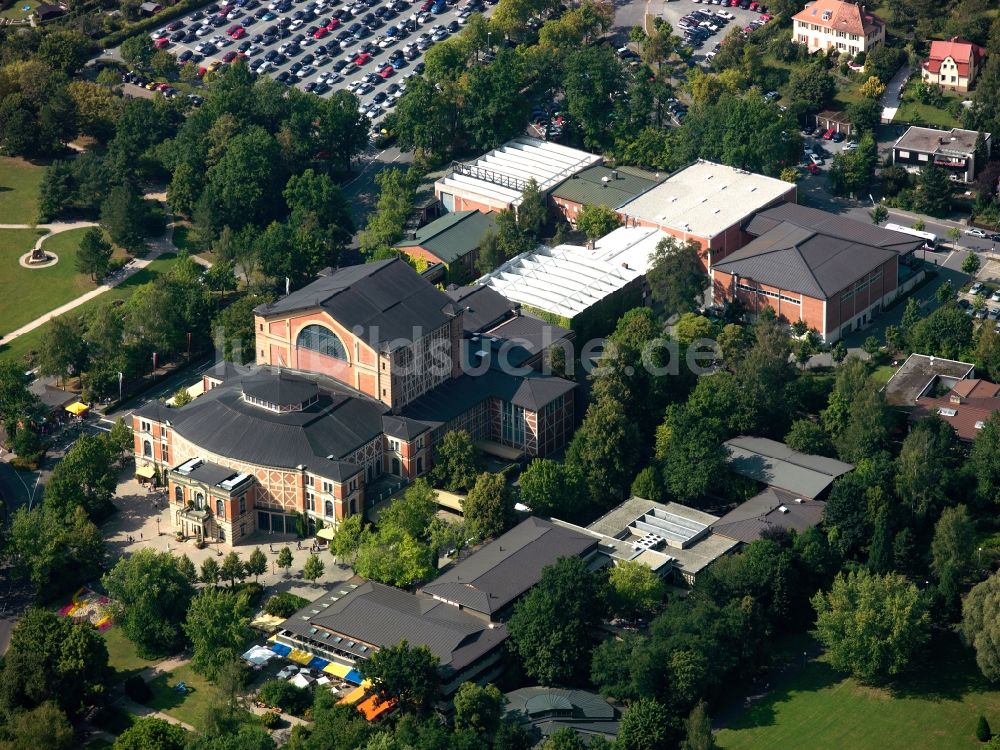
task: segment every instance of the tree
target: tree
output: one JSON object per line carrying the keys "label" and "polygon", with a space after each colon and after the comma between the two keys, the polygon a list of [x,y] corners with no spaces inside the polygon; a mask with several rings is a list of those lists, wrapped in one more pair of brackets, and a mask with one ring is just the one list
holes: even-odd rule
{"label": "tree", "polygon": [[517,218],[519,227],[530,236],[537,239],[547,219],[547,210],[545,197],[540,191],[534,178],[530,178],[522,191],[521,202],[517,210]]}
{"label": "tree", "polygon": [[856,133],[860,134],[869,133],[874,133],[881,121],[882,105],[879,100],[866,97],[862,97],[861,99],[847,106],[847,115]]}
{"label": "tree", "polygon": [[963,260],[961,270],[965,273],[971,276],[975,276],[980,269],[981,263],[979,256],[974,252],[969,252]]}
{"label": "tree", "polygon": [[141,199],[128,185],[118,185],[112,188],[101,207],[100,222],[113,242],[134,254],[141,248],[143,241],[143,226],[145,218],[145,210]]}
{"label": "tree", "polygon": [[829,179],[832,189],[839,194],[857,194],[868,190],[874,178],[875,168],[877,164],[877,148],[873,133],[865,133],[861,138],[856,149],[849,151],[842,151],[834,156],[833,164],[829,172]]}
{"label": "tree", "polygon": [[707,704],[703,701],[699,701],[685,722],[686,730],[686,736],[681,746],[681,750],[716,750],[717,746],[715,742],[711,727],[711,721],[707,711]]}
{"label": "tree", "polygon": [[919,192],[919,207],[922,212],[938,217],[945,216],[950,211],[952,190],[947,174],[943,168],[930,165],[921,170],[918,180]]}
{"label": "tree", "polygon": [[11,632],[10,643],[0,674],[0,706],[8,713],[20,709],[34,709],[52,700],[61,710],[76,715],[103,696],[109,679],[108,654],[104,641],[93,626],[88,623],[79,625],[50,611],[31,607],[21,618]]}
{"label": "tree", "polygon": [[535,458],[530,462],[519,478],[520,492],[520,501],[532,509],[533,514],[544,516],[554,516],[568,520],[573,518],[584,489],[578,472],[566,464],[546,459]]}
{"label": "tree", "polygon": [[946,605],[957,605],[961,586],[973,567],[973,557],[976,541],[976,532],[974,523],[964,505],[951,508],[945,508],[934,527],[934,533],[931,545],[931,570],[938,580],[940,592],[945,599]]}
{"label": "tree", "polygon": [[958,481],[961,462],[961,448],[952,427],[935,415],[914,423],[910,432],[904,440],[897,462],[896,491],[900,500],[918,519],[935,519],[944,507],[950,504],[952,495]]}
{"label": "tree", "polygon": [[313,582],[323,575],[325,564],[317,555],[310,555],[307,559],[304,565],[302,574],[304,579]]}
{"label": "tree", "polygon": [[801,176],[801,172],[795,167],[787,167],[782,169],[781,173],[778,175],[780,180],[794,184],[797,183]]}
{"label": "tree", "polygon": [[641,440],[637,425],[626,417],[623,405],[612,397],[608,396],[590,404],[583,420],[567,450],[566,462],[571,468],[576,470],[585,482],[592,506],[599,509],[619,502],[634,476]]}
{"label": "tree", "polygon": [[860,89],[860,93],[867,98],[877,100],[885,93],[886,86],[877,76],[870,76]]}
{"label": "tree", "polygon": [[452,492],[468,490],[474,486],[477,476],[478,453],[468,432],[461,430],[446,433],[439,443],[434,446],[434,464],[431,474],[431,479],[434,484]]}
{"label": "tree", "polygon": [[0,740],[0,746],[5,750],[35,750],[40,747],[49,750],[70,750],[78,746],[73,728],[62,711],[52,702],[46,702],[31,710],[14,714],[6,728],[6,741]]}
{"label": "tree", "polygon": [[1000,414],[993,412],[985,422],[982,429],[977,433],[970,455],[970,469],[975,482],[976,497],[979,502],[988,506],[1000,503]]}
{"label": "tree", "polygon": [[7,549],[17,573],[30,581],[38,593],[45,598],[52,598],[98,574],[106,549],[100,530],[94,525],[83,508],[77,507],[66,513],[44,505],[36,505],[30,510],[22,506],[13,514],[8,532]]}
{"label": "tree", "polygon": [[476,482],[466,498],[462,501],[463,515],[470,535],[478,539],[496,538],[508,528],[513,512],[513,505],[504,474],[498,473],[484,472],[477,477]]}
{"label": "tree", "polygon": [[276,562],[277,566],[285,570],[286,575],[293,562],[292,554],[289,547],[285,546],[279,552]]}
{"label": "tree", "polygon": [[185,217],[191,218],[193,214],[204,186],[203,177],[192,165],[186,162],[181,162],[175,168],[166,192],[167,201],[172,211]]}
{"label": "tree", "polygon": [[1000,619],[995,615],[1000,609],[1000,574],[996,574],[973,587],[963,601],[960,629],[964,639],[975,651],[977,665],[985,677],[992,682],[1000,682]]}
{"label": "tree", "polygon": [[231,587],[235,586],[237,579],[242,580],[247,576],[246,566],[235,550],[231,550],[225,557],[220,567],[220,578],[223,580],[229,580]]}
{"label": "tree", "polygon": [[248,574],[253,574],[256,582],[259,576],[267,572],[268,565],[266,556],[259,547],[255,547],[254,551],[250,555],[246,564],[246,570]]}
{"label": "tree", "polygon": [[51,321],[42,343],[38,356],[38,367],[41,374],[48,376],[56,376],[61,380],[67,376],[80,373],[86,365],[86,346],[83,340],[83,321],[81,317],[69,315],[61,315]]}
{"label": "tree", "polygon": [[676,746],[681,733],[678,721],[663,704],[648,698],[643,698],[629,704],[622,717],[616,745],[633,750],[670,750]]}
{"label": "tree", "polygon": [[821,60],[813,64],[793,69],[788,84],[788,94],[792,101],[801,107],[803,112],[812,114],[818,112],[824,108],[836,92],[836,86],[833,76],[826,67],[825,61]]}
{"label": "tree", "polygon": [[292,684],[285,680],[273,679],[264,683],[258,691],[258,698],[268,706],[274,706],[289,714],[300,715],[309,707],[312,697],[311,691]]}
{"label": "tree", "polygon": [[357,553],[365,538],[366,530],[363,518],[360,514],[346,517],[339,525],[330,544],[330,550],[336,560],[343,560],[352,559]]}
{"label": "tree", "polygon": [[191,602],[183,628],[193,647],[192,668],[211,679],[215,678],[224,665],[237,659],[243,651],[249,635],[249,612],[248,596],[244,591],[239,594],[216,588],[202,590]]}
{"label": "tree", "polygon": [[41,407],[37,396],[28,389],[30,382],[23,366],[12,358],[0,359],[0,421],[9,436],[14,436],[22,425],[34,423],[41,415]]}
{"label": "tree", "polygon": [[81,273],[89,274],[94,282],[106,275],[113,250],[110,244],[104,240],[102,233],[97,228],[90,228],[85,233],[81,240],[76,260],[76,270]]}
{"label": "tree", "polygon": [[792,427],[786,435],[784,442],[792,449],[803,453],[829,456],[834,452],[829,436],[820,423],[810,419],[799,419],[792,423]]}
{"label": "tree", "polygon": [[837,670],[850,673],[862,681],[871,682],[883,680],[905,671],[929,638],[930,620],[926,601],[917,588],[898,574],[874,575],[863,569],[837,575],[829,592],[819,592],[810,600],[817,614],[815,634],[827,649],[831,664]]}
{"label": "tree", "polygon": [[54,469],[45,487],[45,503],[52,510],[57,510],[66,516],[71,515],[75,507],[82,507],[90,518],[100,521],[112,508],[112,500],[117,486],[116,455],[107,437],[103,435],[82,435]]}
{"label": "tree", "polygon": [[975,734],[977,739],[981,742],[988,742],[992,736],[991,728],[985,716],[980,715],[977,721]]}
{"label": "tree", "polygon": [[112,750],[184,750],[187,739],[187,732],[180,726],[156,717],[141,717],[135,719],[131,726],[123,732],[116,738]]}
{"label": "tree", "polygon": [[701,262],[699,245],[694,240],[682,243],[675,238],[670,237],[660,240],[651,259],[647,277],[653,297],[663,305],[668,314],[692,312],[701,306],[705,289],[708,285],[708,280]]}
{"label": "tree", "polygon": [[220,579],[221,573],[219,563],[213,558],[206,558],[201,565],[199,580],[203,583],[213,586],[217,585]]}
{"label": "tree", "polygon": [[151,39],[147,34],[140,34],[127,38],[121,45],[121,55],[123,60],[132,68],[147,69],[156,50]]}
{"label": "tree", "polygon": [[54,160],[45,170],[39,190],[38,205],[38,219],[42,222],[51,220],[62,213],[74,197],[75,191],[73,168],[69,162],[62,160]]}
{"label": "tree", "polygon": [[580,557],[564,557],[543,569],[539,583],[515,605],[513,613],[508,622],[509,643],[513,652],[519,656],[527,674],[543,685],[557,685],[575,684],[589,666],[590,634],[600,617],[600,608],[595,605],[600,598],[597,582]]}
{"label": "tree", "polygon": [[439,690],[438,658],[434,656],[425,645],[411,647],[404,639],[399,645],[382,647],[367,660],[360,660],[357,667],[364,678],[371,680],[373,692],[381,702],[395,699],[401,711],[424,714],[430,710]]}
{"label": "tree", "polygon": [[576,227],[584,233],[589,241],[593,242],[608,234],[621,225],[621,221],[616,212],[604,204],[585,204],[581,208],[576,218]]}
{"label": "tree", "polygon": [[454,726],[456,731],[471,730],[482,736],[493,737],[503,717],[506,698],[494,684],[488,684],[484,687],[471,682],[465,682],[460,685],[454,696],[453,702],[455,711]]}
{"label": "tree", "polygon": [[884,205],[880,204],[868,212],[874,225],[879,225],[885,222],[889,217],[888,209]]}
{"label": "tree", "polygon": [[608,578],[610,599],[615,612],[632,622],[639,617],[652,615],[662,603],[666,592],[665,585],[660,577],[645,564],[632,560],[626,560],[617,564],[612,568]]}
{"label": "tree", "polygon": [[158,553],[150,549],[142,549],[121,560],[101,580],[109,595],[116,623],[127,637],[136,645],[138,653],[146,658],[168,653],[182,642],[182,623],[194,593],[192,585],[177,565],[177,559],[169,553]]}
{"label": "tree", "polygon": [[550,734],[541,746],[541,750],[585,750],[588,746],[572,727],[563,727]]}
{"label": "tree", "polygon": [[183,554],[177,558],[177,567],[185,577],[192,585],[198,582],[198,573],[193,562],[191,560],[186,554]]}

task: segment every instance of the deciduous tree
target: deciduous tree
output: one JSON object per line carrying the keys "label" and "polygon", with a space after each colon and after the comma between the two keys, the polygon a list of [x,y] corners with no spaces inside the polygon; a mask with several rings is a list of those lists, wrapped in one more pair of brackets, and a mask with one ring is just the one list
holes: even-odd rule
{"label": "deciduous tree", "polygon": [[358,661],[357,667],[365,678],[371,680],[373,691],[380,701],[396,700],[401,711],[423,714],[430,710],[439,690],[438,659],[424,645],[412,647],[405,640],[397,645],[384,647],[375,652],[370,659]]}
{"label": "deciduous tree", "polygon": [[588,240],[595,241],[608,234],[621,225],[621,221],[615,211],[603,204],[585,204],[581,208],[576,218],[576,227],[585,234]]}
{"label": "deciduous tree", "polygon": [[651,259],[647,277],[653,297],[663,305],[668,314],[692,312],[701,306],[705,289],[708,285],[708,280],[701,263],[698,244],[693,241],[681,242],[671,236],[659,242]]}
{"label": "deciduous tree", "polygon": [[965,640],[975,650],[977,664],[985,677],[994,682],[1000,682],[1000,619],[996,616],[1000,608],[1000,574],[993,574],[990,578],[974,586],[963,601],[962,612],[961,631]]}
{"label": "deciduous tree", "polygon": [[215,588],[209,588],[202,591],[191,601],[183,627],[186,635],[193,645],[192,666],[197,672],[214,679],[225,664],[236,660],[243,651],[249,636],[249,614],[248,597],[245,592],[237,593]]}
{"label": "deciduous tree", "polygon": [[513,505],[504,474],[485,472],[478,476],[474,485],[462,503],[463,513],[469,534],[478,539],[494,538],[503,533],[510,523],[513,513]]}

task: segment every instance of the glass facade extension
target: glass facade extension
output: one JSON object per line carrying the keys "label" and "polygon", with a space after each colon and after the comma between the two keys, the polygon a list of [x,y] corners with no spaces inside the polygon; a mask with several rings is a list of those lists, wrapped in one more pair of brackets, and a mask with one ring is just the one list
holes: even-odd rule
{"label": "glass facade extension", "polygon": [[503,441],[514,445],[523,446],[525,441],[525,413],[524,409],[506,401],[500,402],[501,418],[501,433]]}
{"label": "glass facade extension", "polygon": [[348,360],[347,352],[342,341],[331,330],[319,325],[309,325],[301,330],[297,337],[296,346],[320,353],[327,356],[346,361]]}

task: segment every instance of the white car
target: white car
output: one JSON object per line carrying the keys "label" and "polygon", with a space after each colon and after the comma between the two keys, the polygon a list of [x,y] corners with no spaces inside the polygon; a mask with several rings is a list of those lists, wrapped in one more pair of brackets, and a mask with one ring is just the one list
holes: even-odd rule
{"label": "white car", "polygon": [[206,36],[214,31],[213,27],[209,26],[202,26],[195,32],[197,37],[201,38]]}
{"label": "white car", "polygon": [[377,46],[382,49],[386,49],[396,43],[398,41],[393,37],[388,37],[388,36],[378,41]]}
{"label": "white car", "polygon": [[361,86],[363,82],[360,80],[355,80],[348,83],[346,88],[348,92],[354,93]]}
{"label": "white car", "polygon": [[243,11],[237,8],[233,10],[226,16],[227,20],[232,21],[236,20],[240,18],[244,15]]}
{"label": "white car", "polygon": [[264,73],[271,70],[275,67],[271,61],[263,60],[257,69],[257,73]]}
{"label": "white car", "polygon": [[344,80],[343,76],[339,73],[335,72],[330,72],[327,76],[327,84],[332,85],[338,83]]}
{"label": "white car", "polygon": [[964,234],[979,238],[986,238],[988,237],[987,233],[980,229],[975,228],[965,229]]}
{"label": "white car", "polygon": [[296,30],[300,28],[304,25],[304,21],[301,19],[296,19],[291,22],[290,27],[289,25],[290,30]]}
{"label": "white car", "polygon": [[157,30],[150,33],[150,38],[154,40],[161,38],[170,34],[170,33],[167,29],[163,28],[158,30]]}
{"label": "white car", "polygon": [[245,52],[246,56],[254,56],[260,53],[263,49],[260,45],[255,43],[251,43],[250,48],[249,46]]}
{"label": "white car", "polygon": [[299,79],[303,79],[315,72],[315,68],[310,65],[305,65],[295,74]]}

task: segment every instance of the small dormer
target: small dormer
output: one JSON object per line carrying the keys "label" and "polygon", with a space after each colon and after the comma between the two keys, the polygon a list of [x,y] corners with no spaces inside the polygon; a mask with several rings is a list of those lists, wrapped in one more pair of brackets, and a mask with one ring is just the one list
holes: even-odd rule
{"label": "small dormer", "polygon": [[958,405],[962,404],[962,399],[957,393],[952,393],[949,398],[949,402],[954,405]]}

